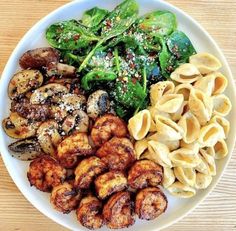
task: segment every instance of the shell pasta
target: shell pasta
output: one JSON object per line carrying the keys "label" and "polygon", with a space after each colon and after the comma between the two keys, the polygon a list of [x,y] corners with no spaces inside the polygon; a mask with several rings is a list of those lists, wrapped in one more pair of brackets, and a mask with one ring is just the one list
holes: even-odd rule
{"label": "shell pasta", "polygon": [[[226,141],[230,128],[230,123],[224,116],[228,115],[232,107],[230,100],[224,93],[228,83],[227,79],[219,70],[221,64],[217,58],[210,54],[206,53],[200,53],[190,57],[190,63],[183,64],[176,69],[170,76],[173,82],[169,81],[160,82],[151,86],[149,111],[151,120],[151,125],[146,123],[145,129],[142,117],[148,110],[143,110],[129,120],[129,125],[130,131],[136,141],[135,148],[138,159],[150,159],[163,167],[163,175],[162,186],[168,190],[174,196],[184,198],[188,198],[196,195],[197,191],[207,188],[211,183],[213,178],[216,174],[216,161],[226,157],[228,153],[228,149]],[[140,133],[140,131],[150,131]]]}

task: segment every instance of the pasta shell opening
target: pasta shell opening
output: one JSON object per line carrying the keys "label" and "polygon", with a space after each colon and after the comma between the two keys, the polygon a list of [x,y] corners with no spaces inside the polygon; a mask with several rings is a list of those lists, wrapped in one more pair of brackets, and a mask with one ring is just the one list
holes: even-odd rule
{"label": "pasta shell opening", "polygon": [[182,183],[186,185],[188,185],[192,187],[194,187],[196,179],[196,173],[194,169],[193,168],[189,168],[175,167],[174,169],[174,173],[177,179]]}
{"label": "pasta shell opening", "polygon": [[200,162],[199,156],[197,155],[191,150],[185,148],[181,148],[179,149],[174,151],[170,153],[170,158],[173,164],[173,166],[177,167],[192,168],[198,166]]}
{"label": "pasta shell opening", "polygon": [[164,82],[159,82],[155,84],[152,85],[150,89],[150,97],[151,103],[154,107],[155,106],[159,99],[164,95],[168,94],[172,94],[174,91],[174,87],[175,89],[174,83],[171,81],[162,81]]}
{"label": "pasta shell opening", "polygon": [[214,146],[215,159],[221,159],[227,156],[228,154],[228,148],[226,143],[225,140],[222,139],[218,141]]}
{"label": "pasta shell opening", "polygon": [[220,115],[216,115],[209,121],[212,123],[216,123],[223,128],[223,129],[225,136],[226,137],[227,137],[230,129],[230,124],[228,120],[223,117],[219,116]]}
{"label": "pasta shell opening", "polygon": [[195,141],[199,137],[200,129],[200,125],[198,119],[190,112],[188,112],[184,114],[178,123],[182,128],[184,132],[183,139],[186,143],[191,143]]}
{"label": "pasta shell opening", "polygon": [[182,94],[184,98],[184,99],[186,102],[189,98],[190,93],[192,88],[193,88],[191,84],[187,83],[185,84],[178,84],[180,85],[176,86],[175,91],[176,94]]}
{"label": "pasta shell opening", "polygon": [[217,141],[224,135],[219,125],[211,123],[211,124],[205,126],[201,128],[199,137],[198,141],[201,142],[199,143],[207,147],[209,147],[214,146]]}
{"label": "pasta shell opening", "polygon": [[232,106],[232,105],[228,97],[223,94],[221,94],[219,95],[211,97],[213,98],[213,113],[217,115],[224,116],[228,115],[231,110]]}
{"label": "pasta shell opening", "polygon": [[201,78],[201,75],[198,69],[193,65],[189,63],[185,63],[187,64],[183,64],[177,68],[174,72],[172,72],[171,76],[170,76],[172,80],[173,80],[180,83],[192,83]]}

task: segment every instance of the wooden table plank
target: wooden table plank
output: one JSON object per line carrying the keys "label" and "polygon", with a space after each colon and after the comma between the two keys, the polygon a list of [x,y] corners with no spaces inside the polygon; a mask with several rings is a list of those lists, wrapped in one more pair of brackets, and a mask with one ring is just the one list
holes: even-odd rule
{"label": "wooden table plank", "polygon": [[[184,219],[164,230],[169,231],[209,230],[224,231],[236,230],[236,149],[233,154],[233,157],[220,182],[211,194],[191,213]],[[223,51],[229,63],[234,74],[236,74],[236,13],[236,0],[230,0],[167,0],[171,3],[182,9],[196,19],[212,35]],[[25,33],[31,27],[41,18],[53,10],[70,1],[66,0],[12,0],[10,1],[0,1],[0,73],[2,72],[6,62],[18,42]],[[38,231],[45,230],[56,231],[66,230],[43,215],[38,211],[24,198],[10,178],[1,159],[0,160],[0,230],[8,231],[15,230],[31,230]]]}

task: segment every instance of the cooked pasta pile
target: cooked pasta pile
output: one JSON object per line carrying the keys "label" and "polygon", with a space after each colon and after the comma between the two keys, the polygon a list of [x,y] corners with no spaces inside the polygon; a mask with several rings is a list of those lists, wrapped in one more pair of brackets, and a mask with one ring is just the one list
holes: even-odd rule
{"label": "cooked pasta pile", "polygon": [[171,194],[178,197],[187,198],[194,196],[196,193],[196,189],[205,189],[210,185],[213,176],[216,175],[216,166],[215,159],[223,159],[228,153],[226,141],[230,127],[228,120],[223,117],[228,115],[231,109],[231,103],[228,97],[223,94],[228,84],[227,79],[223,74],[218,71],[221,67],[221,64],[217,58],[207,53],[200,53],[190,57],[189,63],[183,64],[171,74],[171,81],[159,82],[151,86],[150,95],[151,106],[147,109],[141,111],[131,118],[128,125],[129,131],[136,141],[135,147],[137,159],[149,159],[154,161],[162,166],[164,170],[164,177],[162,184]]}

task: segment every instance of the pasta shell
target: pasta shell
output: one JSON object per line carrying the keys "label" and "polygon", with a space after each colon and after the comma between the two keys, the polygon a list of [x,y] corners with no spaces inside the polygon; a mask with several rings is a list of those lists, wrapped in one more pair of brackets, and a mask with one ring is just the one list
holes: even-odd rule
{"label": "pasta shell", "polygon": [[171,81],[161,81],[155,84],[151,85],[150,92],[150,97],[151,105],[153,106],[157,105],[156,104],[163,95],[168,94],[172,94],[174,91],[174,87],[175,89],[174,83]]}
{"label": "pasta shell", "polygon": [[184,98],[182,94],[167,94],[160,98],[158,102],[157,103],[156,108],[157,106],[158,110],[168,113],[174,113],[178,111],[182,104],[184,100]]}
{"label": "pasta shell", "polygon": [[161,143],[166,145],[170,151],[171,151],[175,150],[179,148],[180,144],[179,140],[169,140],[165,137],[160,135],[161,134],[155,133],[150,136],[146,138],[149,140],[153,140]]}
{"label": "pasta shell", "polygon": [[200,131],[200,125],[198,119],[190,112],[186,112],[179,121],[178,124],[179,125],[181,126],[184,132],[183,137],[184,142],[189,143],[195,142],[194,141],[198,138]]}
{"label": "pasta shell", "polygon": [[186,168],[178,167],[174,167],[174,173],[176,177],[179,181],[185,185],[190,185],[188,186],[194,187],[196,179],[196,173],[194,169],[192,168]]}
{"label": "pasta shell", "polygon": [[213,95],[220,94],[224,92],[227,86],[228,82],[227,78],[219,72],[213,72],[215,73],[211,73],[195,82],[194,87],[201,90],[202,91],[206,94],[210,96]]}
{"label": "pasta shell", "polygon": [[156,116],[155,119],[157,131],[157,133],[165,137],[169,140],[178,140],[182,139],[183,133],[183,129],[176,123],[170,119],[167,118],[162,116]]}
{"label": "pasta shell", "polygon": [[156,125],[153,119],[151,117],[151,123],[150,127],[149,132],[156,132]]}
{"label": "pasta shell", "polygon": [[185,185],[178,181],[174,182],[171,186],[170,185],[167,189],[172,195],[177,197],[184,198],[188,198],[192,197],[196,194],[196,190],[193,188],[189,186]]}
{"label": "pasta shell", "polygon": [[177,94],[182,94],[184,96],[184,100],[187,101],[189,100],[189,97],[191,90],[193,87],[192,85],[188,83],[183,83],[185,84],[180,84],[176,86],[174,93]]}
{"label": "pasta shell", "polygon": [[[199,152],[200,154],[203,158],[202,160],[206,163],[203,163],[207,165],[207,169],[208,173],[201,172],[208,175],[215,176],[216,174],[216,166],[215,162],[214,157],[208,154],[206,150],[202,149],[201,148]],[[196,168],[197,171],[202,172],[200,171]]]}
{"label": "pasta shell", "polygon": [[148,148],[150,156],[150,158],[149,158],[146,156],[147,159],[150,159],[162,166],[165,167],[172,167],[171,160],[169,158],[169,150],[167,146],[163,144],[152,140],[148,142]]}
{"label": "pasta shell", "polygon": [[227,96],[223,94],[219,94],[221,95],[217,95],[212,97],[213,101],[213,112],[215,115],[224,116],[228,115],[232,108],[232,106],[231,102]]}
{"label": "pasta shell", "polygon": [[163,175],[162,186],[165,188],[167,188],[175,182],[175,176],[172,168],[167,167],[163,167]]}
{"label": "pasta shell", "polygon": [[201,74],[207,74],[211,72],[216,71],[222,67],[222,65],[220,61],[214,56],[208,53],[199,53],[194,55],[189,58],[189,62],[197,67]]}
{"label": "pasta shell", "polygon": [[173,164],[173,166],[178,167],[188,168],[192,168],[198,166],[201,160],[200,160],[199,156],[192,151],[192,150],[184,148],[180,148],[180,149],[174,151],[169,154],[170,158]]}
{"label": "pasta shell", "polygon": [[186,101],[184,101],[179,109],[176,113],[171,114],[171,118],[173,121],[177,121],[181,119],[181,118],[185,112],[189,111],[189,109],[188,102]]}
{"label": "pasta shell", "polygon": [[213,107],[213,103],[212,99],[201,91],[196,89],[192,89],[190,93],[189,102],[189,107],[192,113],[196,116],[199,121],[200,125],[204,125],[210,120],[212,113]]}
{"label": "pasta shell", "polygon": [[230,129],[230,124],[228,120],[223,117],[219,116],[220,115],[216,115],[209,121],[212,123],[216,123],[222,127],[225,135],[225,137],[227,137]]}
{"label": "pasta shell", "polygon": [[225,138],[224,135],[223,131],[219,125],[215,123],[211,123],[201,128],[200,133],[198,140],[198,141],[202,146],[203,147],[210,147],[215,145],[217,141],[221,138]]}
{"label": "pasta shell", "polygon": [[205,149],[204,149],[208,155],[213,156],[211,157],[215,158],[215,153],[214,146],[212,147],[208,147]]}
{"label": "pasta shell", "polygon": [[180,146],[182,148],[184,148],[192,150],[194,154],[198,154],[199,152],[200,146],[198,142],[188,143],[186,143],[182,140],[181,139]]}
{"label": "pasta shell", "polygon": [[205,189],[211,184],[212,180],[212,176],[203,174],[201,173],[197,173],[196,176],[195,188],[198,189]]}
{"label": "pasta shell", "polygon": [[192,83],[196,81],[200,78],[201,78],[201,75],[198,69],[193,65],[189,63],[185,63],[187,64],[183,64],[177,68],[173,73],[172,71],[170,78],[175,81],[179,83]]}
{"label": "pasta shell", "polygon": [[226,143],[224,139],[221,139],[214,145],[213,150],[214,148],[215,157],[214,155],[215,159],[221,159],[227,156],[228,154],[228,148]]}
{"label": "pasta shell", "polygon": [[128,123],[128,129],[130,133],[134,138],[134,139],[139,140],[143,139],[147,134],[149,131],[151,124],[151,116],[150,112],[146,109],[144,110],[143,110],[138,113],[131,118]]}
{"label": "pasta shell", "polygon": [[158,110],[159,109],[153,106],[150,107],[148,107],[148,109],[150,112],[152,119],[155,120],[155,117],[158,115],[164,116],[165,117],[170,118],[170,115],[168,113]]}
{"label": "pasta shell", "polygon": [[134,145],[135,152],[136,154],[136,158],[137,160],[141,158],[140,157],[148,148],[148,140],[146,139],[141,139],[143,140],[136,141]]}

